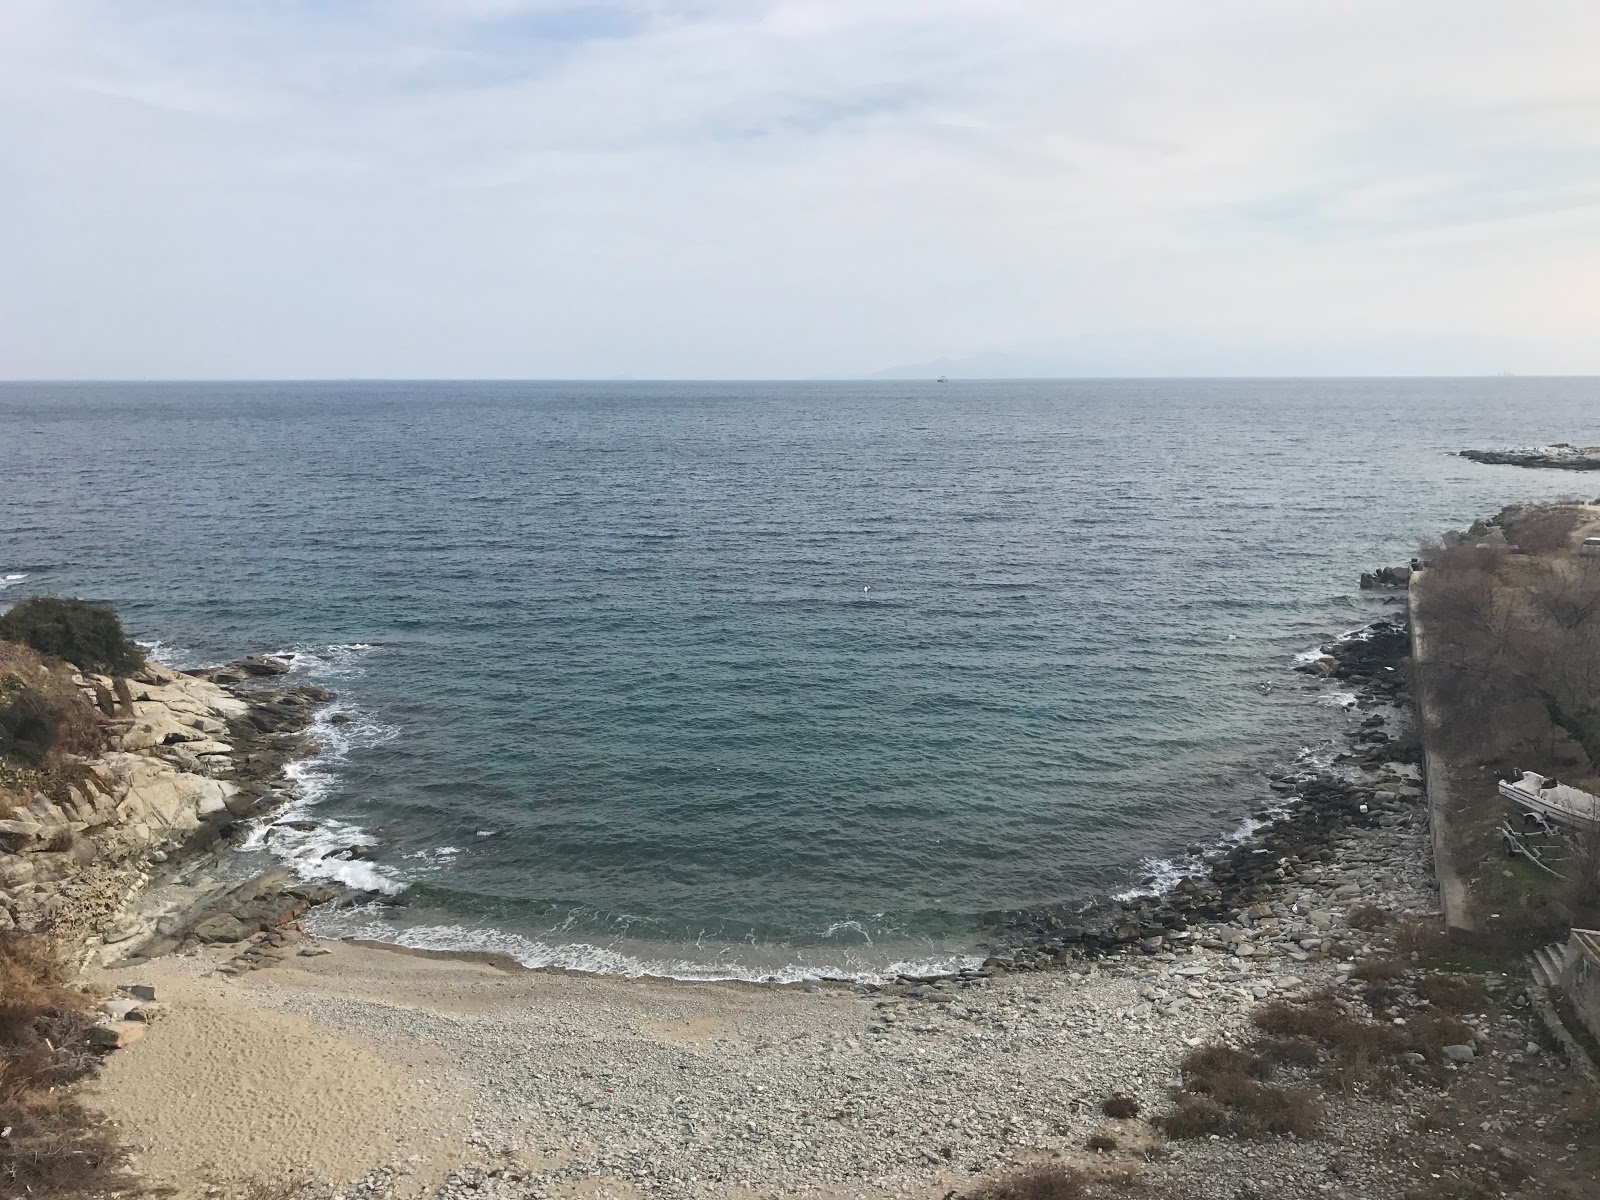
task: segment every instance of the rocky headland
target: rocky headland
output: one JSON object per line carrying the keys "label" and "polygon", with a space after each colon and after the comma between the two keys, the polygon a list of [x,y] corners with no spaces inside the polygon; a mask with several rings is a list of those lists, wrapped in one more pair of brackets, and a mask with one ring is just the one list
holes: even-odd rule
{"label": "rocky headland", "polygon": [[163,953],[206,942],[238,942],[291,925],[312,904],[333,898],[338,889],[300,883],[281,870],[250,880],[191,887],[180,905],[175,881],[223,855],[246,821],[284,801],[284,765],[315,750],[306,732],[318,707],[334,697],[326,688],[274,685],[290,668],[279,660],[257,656],[225,667],[182,673],[149,661],[128,676],[111,677],[41,662],[24,666],[64,674],[97,718],[99,747],[93,753],[63,756],[51,771],[15,775],[0,828],[0,929],[46,934],[83,960],[112,961]]}

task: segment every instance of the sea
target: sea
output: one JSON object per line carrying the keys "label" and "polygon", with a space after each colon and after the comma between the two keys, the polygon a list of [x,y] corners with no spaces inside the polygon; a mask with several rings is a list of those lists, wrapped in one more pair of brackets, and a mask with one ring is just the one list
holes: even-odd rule
{"label": "sea", "polygon": [[528,965],[689,978],[872,978],[945,969],[982,957],[1000,913],[1164,886],[1193,855],[1233,835],[1266,795],[1266,773],[1326,753],[1353,715],[1348,694],[1292,670],[1298,655],[1398,610],[1395,596],[1358,589],[1361,571],[1410,559],[1425,538],[1518,502],[1600,493],[1600,477],[1473,465],[1454,449],[1600,440],[1600,379],[1487,379],[816,382],[530,382],[9,383],[0,392],[0,605],[37,592],[109,602],[156,658],[183,668],[265,651],[290,656],[291,678],[338,692],[315,726],[320,752],[292,768],[279,814],[253,823],[233,870],[279,861],[368,894],[314,919],[321,933],[511,954]]}

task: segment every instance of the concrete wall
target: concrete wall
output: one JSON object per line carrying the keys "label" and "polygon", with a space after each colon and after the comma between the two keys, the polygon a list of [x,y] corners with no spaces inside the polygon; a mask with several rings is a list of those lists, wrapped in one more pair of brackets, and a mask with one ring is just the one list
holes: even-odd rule
{"label": "concrete wall", "polygon": [[1573,929],[1564,961],[1561,983],[1562,989],[1579,1017],[1593,1036],[1600,1039],[1600,931]]}
{"label": "concrete wall", "polygon": [[1433,746],[1430,734],[1432,715],[1427,706],[1427,691],[1420,678],[1426,664],[1427,644],[1417,612],[1419,596],[1427,583],[1427,571],[1414,571],[1411,576],[1407,602],[1413,664],[1418,676],[1413,689],[1418,734],[1423,746],[1423,774],[1428,806],[1435,878],[1438,885],[1441,909],[1448,929],[1474,931],[1477,927],[1473,918],[1468,890],[1455,861],[1450,842],[1449,814],[1453,804],[1445,763]]}

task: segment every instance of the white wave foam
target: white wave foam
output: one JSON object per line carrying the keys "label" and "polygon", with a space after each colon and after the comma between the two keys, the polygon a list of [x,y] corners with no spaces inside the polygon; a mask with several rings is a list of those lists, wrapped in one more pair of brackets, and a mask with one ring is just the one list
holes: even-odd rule
{"label": "white wave foam", "polygon": [[1297,653],[1293,657],[1293,663],[1298,666],[1313,663],[1326,656],[1320,645]]}
{"label": "white wave foam", "polygon": [[[1173,858],[1148,858],[1141,861],[1138,873],[1149,881],[1112,895],[1113,899],[1120,901],[1164,896],[1185,880],[1202,875],[1207,871],[1209,855],[1204,854],[1191,854]],[[1223,834],[1214,844],[1213,853],[1240,845],[1248,840],[1269,821],[1246,815],[1232,830]],[[1267,806],[1266,811],[1273,816],[1286,811],[1286,804],[1278,803]]]}
{"label": "white wave foam", "polygon": [[1326,706],[1347,709],[1355,706],[1358,702],[1359,698],[1356,693],[1345,691],[1334,691],[1318,698],[1317,703]]}
{"label": "white wave foam", "polygon": [[190,649],[167,642],[160,638],[148,639],[135,639],[136,643],[145,653],[147,657],[162,665],[175,670],[182,670],[203,665],[202,657]]}
{"label": "white wave foam", "polygon": [[584,942],[553,944],[501,930],[454,925],[433,925],[397,928],[360,909],[329,913],[316,909],[306,920],[312,931],[326,936],[353,937],[417,949],[501,953],[530,968],[562,969],[588,973],[707,982],[730,981],[796,983],[829,979],[846,979],[883,984],[904,975],[948,974],[981,965],[981,955],[959,954],[870,966],[859,964],[794,964],[766,967],[726,960],[700,961],[664,954],[659,957],[646,957]]}
{"label": "white wave foam", "polygon": [[29,577],[27,573],[10,573],[0,578],[0,591],[11,587]]}
{"label": "white wave foam", "polygon": [[1145,858],[1139,865],[1138,873],[1148,881],[1112,895],[1114,899],[1120,901],[1164,896],[1184,880],[1200,873],[1204,868],[1204,861],[1200,856],[1188,855],[1177,859],[1161,858]]}
{"label": "white wave foam", "polygon": [[255,822],[241,848],[266,850],[289,865],[301,878],[339,881],[350,887],[392,895],[402,892],[408,884],[393,868],[359,858],[330,857],[338,851],[377,844],[375,839],[357,824],[318,816],[314,812],[336,783],[338,766],[355,750],[378,746],[399,736],[400,730],[367,717],[348,703],[339,700],[318,712],[309,731],[320,748],[316,755],[289,763],[283,771],[289,782],[290,802],[271,816]]}
{"label": "white wave foam", "polygon": [[334,679],[347,677],[360,670],[366,655],[381,648],[378,644],[357,642],[310,646],[303,645],[277,651],[267,656],[287,661],[290,666],[290,677],[309,679]]}

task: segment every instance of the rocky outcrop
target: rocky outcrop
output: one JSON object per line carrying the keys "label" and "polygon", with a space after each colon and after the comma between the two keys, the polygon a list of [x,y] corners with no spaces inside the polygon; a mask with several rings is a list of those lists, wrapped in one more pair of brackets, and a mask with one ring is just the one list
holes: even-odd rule
{"label": "rocky outcrop", "polygon": [[1458,452],[1458,456],[1471,461],[1483,464],[1586,471],[1600,469],[1600,447],[1577,447],[1567,443],[1557,443],[1546,446],[1514,448],[1501,450],[1463,450]]}
{"label": "rocky outcrop", "polygon": [[[241,664],[190,674],[150,664],[128,679],[76,674],[71,679],[101,714],[105,749],[94,757],[76,757],[19,804],[14,799],[0,814],[0,929],[49,932],[64,946],[92,948],[110,931],[128,899],[176,852],[204,849],[232,830],[240,818],[275,802],[277,778],[286,763],[313,750],[303,733],[319,704],[333,698],[325,689],[302,687],[274,690],[266,682],[288,670],[275,659],[246,659]],[[231,689],[216,680],[256,680],[254,687]]]}
{"label": "rocky outcrop", "polygon": [[314,906],[334,899],[344,891],[342,885],[299,881],[286,868],[275,868],[242,882],[220,881],[205,876],[185,886],[172,886],[155,895],[155,908],[132,914],[107,937],[118,942],[116,958],[125,963],[211,945],[247,943],[236,956],[234,970],[264,965],[266,959],[280,957],[273,951],[286,950],[298,937],[298,920]]}
{"label": "rocky outcrop", "polygon": [[1383,567],[1373,572],[1364,572],[1359,578],[1360,587],[1364,590],[1387,588],[1401,588],[1408,587],[1417,564],[1406,566]]}

